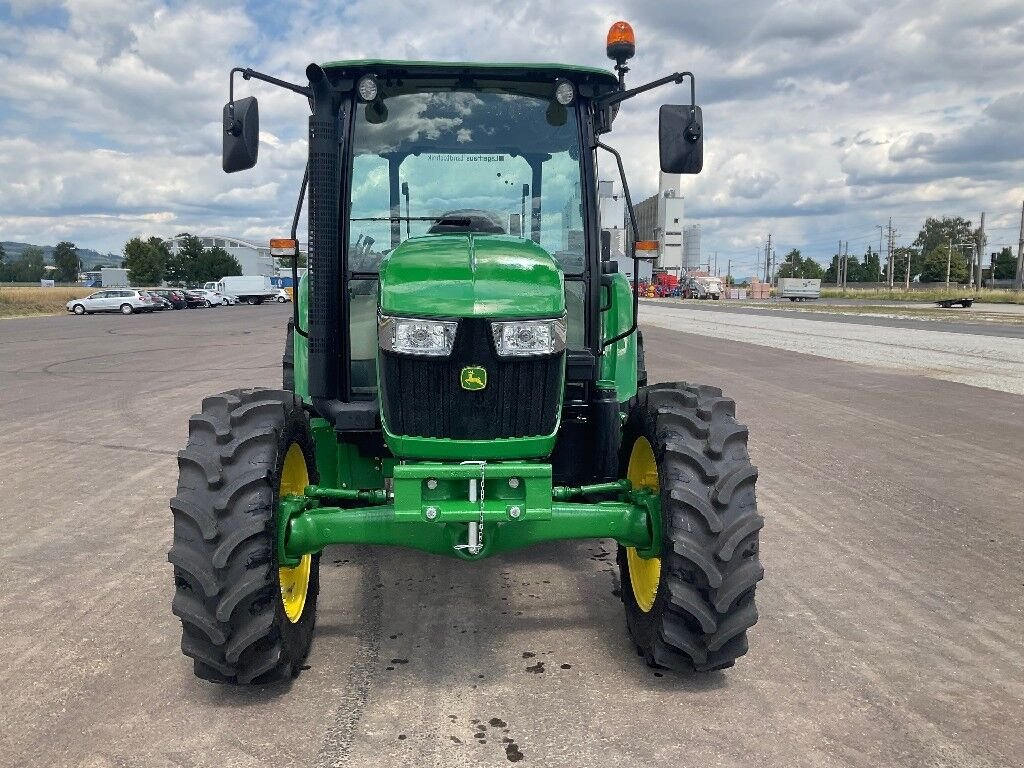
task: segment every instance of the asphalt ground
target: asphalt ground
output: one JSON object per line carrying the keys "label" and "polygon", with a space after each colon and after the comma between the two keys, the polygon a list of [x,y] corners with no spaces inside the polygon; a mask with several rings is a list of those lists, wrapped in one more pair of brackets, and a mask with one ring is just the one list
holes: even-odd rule
{"label": "asphalt ground", "polygon": [[400,550],[336,547],[325,552],[317,633],[307,669],[290,687],[239,689],[198,682],[178,648],[180,626],[171,613],[170,498],[176,482],[175,452],[184,444],[187,419],[205,395],[242,385],[276,386],[287,308],[266,306],[168,312],[151,316],[51,317],[0,322],[0,766],[502,766],[511,762],[539,766],[1018,766],[1024,764],[1024,576],[1021,571],[1024,397],[898,371],[647,326],[644,332],[652,381],[681,379],[723,386],[750,427],[764,529],[761,557],[767,572],[757,595],[762,618],[751,634],[751,651],[732,670],[696,677],[645,668],[626,637],[611,542],[554,543],[473,565]]}

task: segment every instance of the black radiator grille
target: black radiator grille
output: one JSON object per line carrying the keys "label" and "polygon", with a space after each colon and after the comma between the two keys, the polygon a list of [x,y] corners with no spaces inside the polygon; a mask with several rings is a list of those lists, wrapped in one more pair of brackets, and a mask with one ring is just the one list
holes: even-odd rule
{"label": "black radiator grille", "polygon": [[[564,363],[564,353],[541,358],[499,358],[494,350],[489,320],[465,319],[460,322],[451,356],[444,358],[418,357],[382,352],[381,386],[383,410],[389,432],[398,435],[474,440],[548,435],[555,431]],[[461,370],[467,366],[482,366],[487,372],[487,387],[477,391],[465,391],[460,384]]]}

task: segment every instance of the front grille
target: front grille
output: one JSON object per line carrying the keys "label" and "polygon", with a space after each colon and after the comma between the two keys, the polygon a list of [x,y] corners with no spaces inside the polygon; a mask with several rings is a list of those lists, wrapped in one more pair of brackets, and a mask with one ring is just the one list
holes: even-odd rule
{"label": "front grille", "polygon": [[[415,357],[381,351],[381,385],[383,413],[390,433],[397,435],[477,440],[550,435],[556,426],[565,353],[541,358],[499,358],[495,353],[489,320],[465,319],[460,322],[451,356],[444,358]],[[478,391],[465,391],[460,384],[461,370],[467,366],[482,366],[487,372],[487,387]]]}

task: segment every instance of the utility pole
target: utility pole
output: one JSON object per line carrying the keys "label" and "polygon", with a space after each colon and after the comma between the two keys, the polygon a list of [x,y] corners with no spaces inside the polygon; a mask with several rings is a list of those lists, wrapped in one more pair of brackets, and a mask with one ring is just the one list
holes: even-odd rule
{"label": "utility pole", "polygon": [[[883,242],[883,230],[885,229],[884,225],[875,225],[879,230],[879,249],[878,253],[879,257],[878,282],[882,282],[881,269],[881,258]],[[888,274],[888,265],[887,270],[886,274]]]}
{"label": "utility pole", "polygon": [[953,244],[952,237],[950,235],[947,253],[947,268],[946,272],[945,287],[948,291],[950,281],[951,259],[952,248]]}
{"label": "utility pole", "polygon": [[911,255],[911,251],[908,247],[907,251],[906,260],[905,284],[904,287],[905,291],[909,291],[910,285],[910,269]]}
{"label": "utility pole", "polygon": [[979,289],[982,287],[982,264],[986,241],[985,234],[985,212],[981,212],[980,232],[976,248],[977,275],[976,280],[976,288]]}
{"label": "utility pole", "polygon": [[1016,291],[1024,290],[1024,203],[1022,203],[1021,220],[1018,248],[1016,274],[1014,286]]}
{"label": "utility pole", "polygon": [[894,283],[894,234],[892,226],[892,220],[890,216],[887,230],[888,236],[887,278],[888,286],[892,290]]}
{"label": "utility pole", "polygon": [[839,240],[837,248],[836,265],[836,287],[841,287],[842,279],[841,281],[842,263],[842,240]]}
{"label": "utility pole", "polygon": [[848,266],[848,241],[845,241],[844,245],[843,264],[843,290],[845,291],[847,288]]}
{"label": "utility pole", "polygon": [[731,258],[727,260],[727,277],[726,279],[727,287],[731,287]]}
{"label": "utility pole", "polygon": [[717,276],[721,275],[718,271],[717,256],[717,251],[715,251],[714,254],[714,265],[715,272],[713,273]]}
{"label": "utility pole", "polygon": [[769,282],[769,266],[771,250],[771,240],[772,236],[769,232],[765,254],[765,282]]}

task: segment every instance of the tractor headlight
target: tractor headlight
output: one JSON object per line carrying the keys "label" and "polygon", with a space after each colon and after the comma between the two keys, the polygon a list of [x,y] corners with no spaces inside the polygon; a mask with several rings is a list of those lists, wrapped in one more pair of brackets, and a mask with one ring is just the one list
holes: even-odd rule
{"label": "tractor headlight", "polygon": [[452,350],[458,323],[454,321],[381,316],[378,320],[378,338],[382,349],[390,352],[429,356],[449,356]]}
{"label": "tractor headlight", "polygon": [[504,357],[548,355],[561,352],[565,349],[566,326],[564,317],[556,319],[513,321],[493,322],[492,329],[497,353]]}

